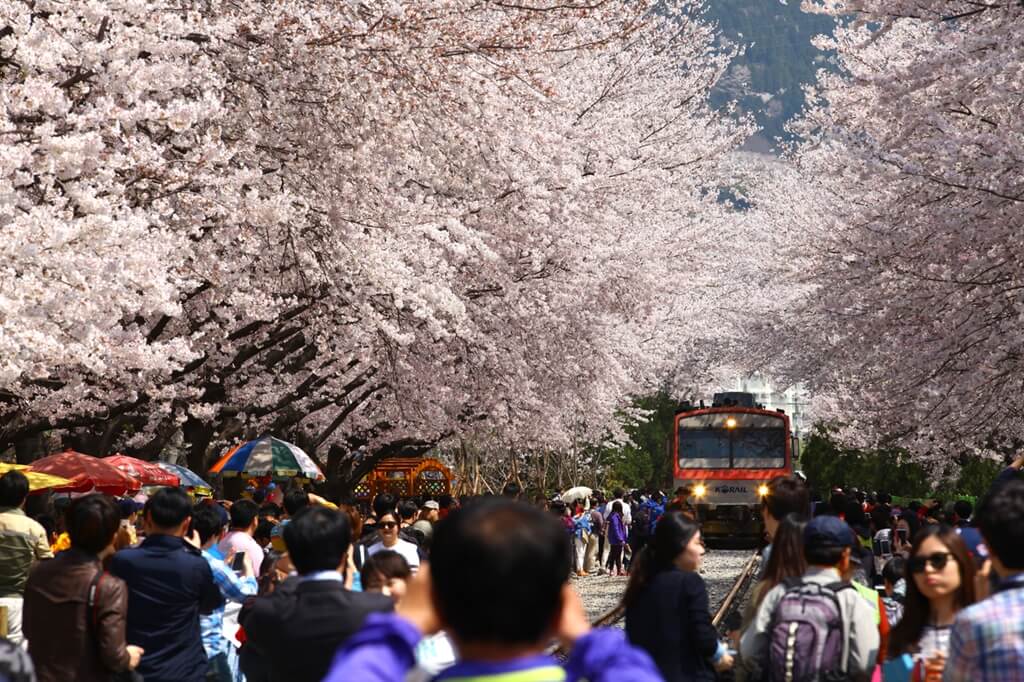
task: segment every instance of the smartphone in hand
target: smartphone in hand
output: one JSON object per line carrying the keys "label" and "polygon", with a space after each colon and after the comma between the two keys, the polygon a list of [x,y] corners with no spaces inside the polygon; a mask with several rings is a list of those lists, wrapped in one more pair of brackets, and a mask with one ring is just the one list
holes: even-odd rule
{"label": "smartphone in hand", "polygon": [[240,551],[241,552],[236,553],[233,559],[231,568],[237,573],[241,573],[245,571],[245,561],[246,557],[245,553]]}

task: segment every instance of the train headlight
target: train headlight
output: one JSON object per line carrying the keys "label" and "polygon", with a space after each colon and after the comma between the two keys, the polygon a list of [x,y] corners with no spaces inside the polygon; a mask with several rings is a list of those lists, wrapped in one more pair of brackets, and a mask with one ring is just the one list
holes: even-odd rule
{"label": "train headlight", "polygon": [[694,489],[693,493],[695,497],[700,498],[706,497],[707,491],[707,487],[703,484],[697,484]]}
{"label": "train headlight", "polygon": [[758,487],[758,493],[760,497],[766,497],[769,493],[769,487],[765,484],[763,484]]}
{"label": "train headlight", "polygon": [[737,425],[737,421],[735,417],[730,416],[725,420],[725,424],[726,428],[730,429],[734,429]]}

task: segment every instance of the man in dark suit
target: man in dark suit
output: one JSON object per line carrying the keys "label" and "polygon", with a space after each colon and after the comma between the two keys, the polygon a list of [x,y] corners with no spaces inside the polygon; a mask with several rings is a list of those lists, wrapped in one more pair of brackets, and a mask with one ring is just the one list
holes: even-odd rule
{"label": "man in dark suit", "polygon": [[394,607],[390,597],[373,593],[355,593],[345,589],[341,571],[345,565],[351,538],[351,531],[347,516],[339,511],[320,506],[309,506],[300,511],[284,529],[284,540],[292,562],[299,575],[286,581],[273,594],[255,599],[242,609],[238,619],[245,632],[246,641],[242,658],[242,670],[249,679],[277,682],[320,682],[325,675],[338,647],[360,629],[368,613],[391,611]]}
{"label": "man in dark suit", "polygon": [[206,676],[208,661],[202,645],[199,618],[200,613],[209,613],[224,602],[207,562],[196,545],[184,540],[191,520],[192,504],[187,494],[178,488],[162,488],[149,498],[144,509],[146,538],[139,547],[121,550],[112,559],[110,572],[124,581],[128,589],[127,640],[145,650],[137,670],[147,682],[202,682]]}

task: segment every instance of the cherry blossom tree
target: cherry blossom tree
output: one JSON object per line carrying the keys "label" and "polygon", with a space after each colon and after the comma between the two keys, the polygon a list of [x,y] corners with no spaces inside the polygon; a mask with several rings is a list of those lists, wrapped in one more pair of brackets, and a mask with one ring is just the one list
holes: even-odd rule
{"label": "cherry blossom tree", "polygon": [[[709,109],[705,97],[731,56],[714,50],[714,30],[696,18],[697,3],[680,2],[655,13],[647,2],[517,3],[448,0],[442,3],[196,2],[142,3],[127,1],[48,6],[20,1],[0,11],[5,113],[0,122],[0,230],[10,243],[0,262],[18,302],[0,327],[9,350],[1,384],[5,419],[0,445],[54,428],[98,454],[120,447],[150,458],[179,442],[195,469],[234,440],[270,431],[296,440],[334,475],[354,481],[381,457],[424,450],[445,438],[486,436],[505,443],[557,447],[614,430],[616,411],[684,349],[716,336],[716,324],[698,294],[729,278],[714,254],[737,215],[717,201],[725,157],[751,132],[748,124]],[[103,229],[73,198],[88,195],[118,229]],[[58,295],[50,279],[80,266],[75,293]],[[64,149],[86,132],[92,136],[61,157],[48,152],[56,136]],[[86,339],[63,344],[50,329],[70,330]],[[695,377],[707,370],[703,357],[688,370]],[[51,55],[39,45],[67,44]]]}
{"label": "cherry blossom tree", "polygon": [[813,3],[810,8],[846,17],[848,22],[820,46],[836,50],[839,72],[822,74],[811,107],[799,128],[807,139],[795,157],[803,186],[809,188],[795,217],[803,230],[802,275],[811,292],[790,318],[776,323],[789,334],[774,340],[788,350],[786,371],[793,377],[811,377],[822,397],[823,414],[846,424],[845,436],[865,441],[894,440],[926,458],[973,451],[996,453],[1020,445],[1024,410],[1021,364],[1024,339],[1021,334],[1024,206],[1024,124],[1019,113],[1023,96],[1024,8],[1017,2],[968,2],[847,0]]}

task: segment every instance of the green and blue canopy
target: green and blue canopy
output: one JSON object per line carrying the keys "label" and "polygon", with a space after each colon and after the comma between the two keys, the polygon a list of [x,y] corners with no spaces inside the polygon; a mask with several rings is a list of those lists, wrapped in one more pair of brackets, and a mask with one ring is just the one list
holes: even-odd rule
{"label": "green and blue canopy", "polygon": [[219,473],[224,476],[249,476],[302,477],[314,480],[321,480],[325,477],[311,457],[295,445],[269,436],[265,436],[242,444],[231,450],[209,469],[211,473]]}

